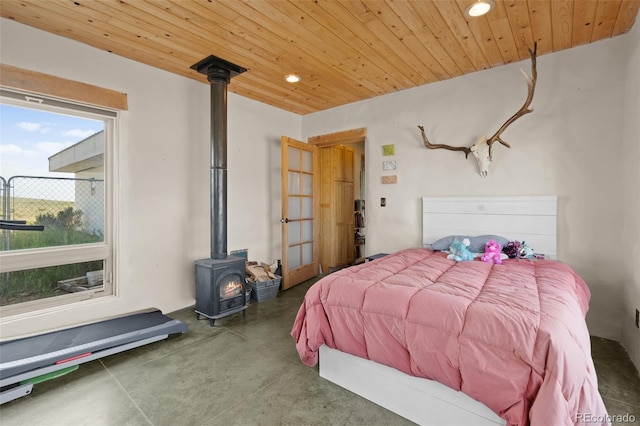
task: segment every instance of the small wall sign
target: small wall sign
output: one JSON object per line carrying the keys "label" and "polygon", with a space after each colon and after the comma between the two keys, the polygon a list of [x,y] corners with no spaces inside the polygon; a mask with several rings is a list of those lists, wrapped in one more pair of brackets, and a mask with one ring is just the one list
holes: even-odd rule
{"label": "small wall sign", "polygon": [[390,160],[388,161],[383,161],[383,170],[388,171],[396,170],[396,161],[392,161]]}
{"label": "small wall sign", "polygon": [[382,146],[383,150],[383,154],[384,156],[388,156],[395,155],[395,146],[394,144],[390,144],[388,145],[384,145]]}

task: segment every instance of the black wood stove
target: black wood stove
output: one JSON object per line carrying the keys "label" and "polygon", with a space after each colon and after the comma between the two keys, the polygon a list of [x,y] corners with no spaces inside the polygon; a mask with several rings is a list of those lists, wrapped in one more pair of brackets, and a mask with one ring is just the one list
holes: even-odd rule
{"label": "black wood stove", "polygon": [[246,309],[245,259],[228,255],[227,259],[204,259],[195,261],[196,275],[196,314],[199,320],[201,314],[209,319],[212,327],[216,319],[221,318]]}
{"label": "black wood stove", "polygon": [[231,78],[246,71],[246,69],[214,56],[210,56],[195,64],[191,68],[207,76],[211,90],[211,162],[210,181],[211,203],[211,258],[195,261],[196,315],[199,320],[201,315],[210,320],[210,326],[214,325],[215,320],[247,309],[246,298],[245,259],[227,255],[227,86]]}

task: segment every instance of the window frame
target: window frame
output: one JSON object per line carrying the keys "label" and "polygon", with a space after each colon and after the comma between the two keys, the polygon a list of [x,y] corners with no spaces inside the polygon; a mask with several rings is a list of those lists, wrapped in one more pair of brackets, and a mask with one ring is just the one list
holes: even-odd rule
{"label": "window frame", "polygon": [[104,197],[105,219],[103,241],[94,243],[15,250],[0,252],[0,273],[85,262],[102,260],[104,269],[103,286],[95,289],[46,298],[0,307],[0,318],[4,319],[8,317],[56,308],[60,306],[86,301],[101,297],[116,295],[117,259],[116,255],[117,239],[117,164],[119,124],[119,112],[115,110],[51,97],[3,87],[0,87],[0,102],[19,107],[23,107],[103,121],[105,137],[104,150],[104,176],[105,190]]}

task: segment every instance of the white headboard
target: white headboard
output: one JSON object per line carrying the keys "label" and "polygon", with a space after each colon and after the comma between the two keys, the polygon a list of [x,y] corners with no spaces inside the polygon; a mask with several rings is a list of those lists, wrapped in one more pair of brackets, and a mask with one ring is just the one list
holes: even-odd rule
{"label": "white headboard", "polygon": [[538,253],[543,253],[548,258],[556,259],[556,230],[557,196],[493,196],[491,197],[423,197],[423,245],[430,244],[447,235],[466,235],[473,236],[487,234],[495,234],[513,240],[524,241]]}

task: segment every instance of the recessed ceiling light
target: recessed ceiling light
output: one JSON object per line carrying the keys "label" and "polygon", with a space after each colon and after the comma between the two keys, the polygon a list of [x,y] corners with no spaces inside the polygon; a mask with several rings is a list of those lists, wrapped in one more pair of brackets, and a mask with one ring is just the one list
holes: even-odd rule
{"label": "recessed ceiling light", "polygon": [[301,79],[301,77],[295,74],[289,74],[285,76],[285,80],[290,83],[296,83],[300,81]]}
{"label": "recessed ceiling light", "polygon": [[492,10],[495,5],[494,0],[478,0],[469,5],[465,10],[465,15],[471,17],[476,17],[481,16],[487,13]]}

